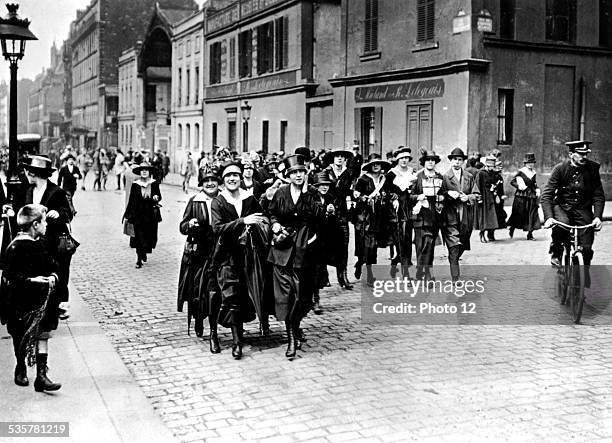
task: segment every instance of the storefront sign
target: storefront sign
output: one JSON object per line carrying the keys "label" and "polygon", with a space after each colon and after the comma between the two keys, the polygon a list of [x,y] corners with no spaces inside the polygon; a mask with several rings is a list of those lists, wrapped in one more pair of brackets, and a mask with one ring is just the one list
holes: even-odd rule
{"label": "storefront sign", "polygon": [[207,18],[207,32],[212,32],[227,26],[239,20],[239,13],[238,2],[229,9],[223,10],[216,14],[212,15]]}
{"label": "storefront sign", "polygon": [[207,32],[210,33],[230,25],[249,16],[253,15],[266,9],[269,7],[288,0],[241,0],[235,2],[232,6],[211,15],[207,19]]}
{"label": "storefront sign", "polygon": [[207,99],[237,95],[237,84],[235,81],[234,83],[216,86],[206,87],[206,97]]}
{"label": "storefront sign", "polygon": [[285,88],[297,85],[296,76],[296,71],[279,74],[245,81],[241,82],[241,94],[247,94]]}
{"label": "storefront sign", "polygon": [[427,80],[414,82],[366,87],[360,87],[355,90],[355,102],[360,102],[400,100],[428,99],[444,96],[444,79],[437,79],[435,80]]}

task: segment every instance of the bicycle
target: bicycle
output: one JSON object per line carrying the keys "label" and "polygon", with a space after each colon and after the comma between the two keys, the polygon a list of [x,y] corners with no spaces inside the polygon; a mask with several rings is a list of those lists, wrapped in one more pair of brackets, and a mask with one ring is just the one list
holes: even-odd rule
{"label": "bicycle", "polygon": [[570,304],[573,320],[576,325],[580,322],[585,300],[584,292],[586,276],[582,248],[578,243],[578,231],[593,227],[594,223],[586,225],[580,226],[569,225],[555,220],[553,224],[569,231],[570,231],[570,241],[566,242],[564,246],[565,250],[562,263],[557,272],[557,293],[560,297],[561,305]]}

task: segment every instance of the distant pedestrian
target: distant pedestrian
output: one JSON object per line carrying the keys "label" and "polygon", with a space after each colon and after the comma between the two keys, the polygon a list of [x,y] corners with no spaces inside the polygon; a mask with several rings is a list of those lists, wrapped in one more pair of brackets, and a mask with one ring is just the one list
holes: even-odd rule
{"label": "distant pedestrian", "polygon": [[495,156],[490,155],[485,158],[485,166],[476,174],[476,183],[481,195],[479,202],[475,223],[475,229],[480,230],[480,241],[484,243],[495,241],[494,231],[505,227],[505,219],[499,214],[499,204],[503,205],[503,180],[501,174],[494,168],[497,160]]}
{"label": "distant pedestrian", "polygon": [[536,159],[534,153],[526,153],[524,161],[524,167],[519,169],[510,184],[517,189],[515,195],[512,207],[512,212],[508,222],[510,238],[513,238],[515,229],[521,229],[527,232],[527,240],[534,240],[533,231],[541,228],[541,224],[538,210],[539,206],[540,189],[537,184],[535,167]]}
{"label": "distant pedestrian", "polygon": [[183,178],[182,188],[185,193],[189,193],[189,183],[191,178],[195,173],[196,167],[195,169],[195,164],[190,151],[186,151],[186,155],[181,164],[180,170],[180,174]]}
{"label": "distant pedestrian", "polygon": [[169,172],[170,166],[170,158],[166,151],[164,151],[163,156],[163,179],[165,179]]}
{"label": "distant pedestrian", "polygon": [[134,173],[139,176],[132,184],[128,203],[124,215],[124,219],[133,225],[134,236],[130,237],[130,247],[136,249],[137,255],[137,259],[136,268],[142,268],[143,262],[147,262],[147,254],[150,254],[156,246],[158,237],[158,225],[161,220],[159,205],[161,199],[161,195],[158,182],[151,177],[154,168],[150,163],[144,162],[132,169]]}
{"label": "distant pedestrian", "polygon": [[121,190],[121,183],[122,183],[126,165],[125,164],[125,157],[122,152],[121,149],[117,149],[117,152],[114,161],[113,171],[116,177],[117,186],[116,190]]}
{"label": "distant pedestrian", "polygon": [[82,178],[81,173],[75,163],[75,157],[71,154],[65,158],[65,165],[59,169],[57,184],[66,192],[68,200],[73,216],[76,215],[77,212],[74,206],[73,197],[77,189],[77,180]]}
{"label": "distant pedestrian", "polygon": [[86,191],[85,185],[86,177],[92,166],[93,160],[91,156],[85,148],[82,148],[80,153],[77,157],[77,164],[79,169],[82,174],[82,184],[81,189]]}
{"label": "distant pedestrian", "polygon": [[48,348],[48,341],[51,331],[57,329],[60,300],[55,290],[59,280],[55,262],[49,253],[42,239],[46,232],[47,226],[46,208],[38,204],[28,204],[20,209],[17,215],[17,224],[20,231],[8,247],[6,251],[2,293],[3,298],[2,309],[2,323],[7,323],[7,329],[12,338],[15,356],[17,361],[13,381],[19,386],[28,386],[27,366],[37,365],[37,374],[34,384],[35,392],[56,391],[61,388],[61,384],[52,382],[47,376]]}

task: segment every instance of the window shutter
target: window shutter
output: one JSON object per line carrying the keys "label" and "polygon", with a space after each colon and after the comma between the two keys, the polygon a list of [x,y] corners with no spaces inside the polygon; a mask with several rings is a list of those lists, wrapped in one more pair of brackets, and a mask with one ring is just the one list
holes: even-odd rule
{"label": "window shutter", "polygon": [[378,18],[378,0],[366,0],[365,3],[364,37],[364,52],[371,52],[377,50],[377,36],[378,28],[377,30]]}
{"label": "window shutter", "polygon": [[434,40],[435,10],[435,0],[417,0],[417,42],[424,42]]}
{"label": "window shutter", "polygon": [[383,107],[374,107],[374,114],[375,136],[375,145],[377,149],[378,153],[382,155],[383,150],[382,149],[383,144],[382,143],[382,119]]}
{"label": "window shutter", "polygon": [[282,69],[288,68],[288,56],[289,52],[288,50],[289,38],[288,33],[289,29],[288,22],[288,17],[283,17],[282,20],[283,25],[282,30],[283,28],[282,37]]}

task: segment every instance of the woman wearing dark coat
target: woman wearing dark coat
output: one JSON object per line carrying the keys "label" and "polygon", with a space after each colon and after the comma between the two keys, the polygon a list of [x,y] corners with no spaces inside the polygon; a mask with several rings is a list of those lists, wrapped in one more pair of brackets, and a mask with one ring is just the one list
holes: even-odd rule
{"label": "woman wearing dark coat", "polygon": [[143,262],[147,262],[147,254],[151,253],[156,246],[158,234],[158,224],[161,220],[158,202],[162,200],[158,182],[150,177],[155,168],[147,162],[144,162],[133,169],[134,174],[141,176],[132,183],[129,200],[123,218],[133,225],[134,229],[134,236],[130,238],[130,247],[136,249],[137,255],[137,259],[136,268],[142,268]]}
{"label": "woman wearing dark coat", "polygon": [[216,241],[212,226],[212,201],[218,195],[219,177],[210,170],[202,172],[201,181],[202,190],[189,200],[179,227],[181,234],[187,236],[180,268],[178,290],[178,311],[182,313],[184,303],[188,303],[188,328],[193,317],[196,335],[200,338],[203,334],[203,323],[205,318],[209,317],[210,333],[209,339],[211,353],[220,353],[220,347],[217,335],[217,324],[221,300],[221,296],[212,262],[212,258]]}
{"label": "woman wearing dark coat", "polygon": [[[23,160],[23,165],[28,180],[31,186],[26,189],[24,204],[43,204],[47,209],[47,219],[48,225],[43,240],[50,255],[56,261],[59,280],[56,288],[56,292],[60,302],[67,302],[69,298],[69,291],[68,287],[70,272],[71,255],[58,252],[59,237],[69,231],[69,224],[74,216],[70,207],[66,193],[63,189],[48,180],[54,170],[51,166],[51,160],[44,156],[31,156]],[[67,318],[67,314],[62,307],[61,312],[61,318]]]}
{"label": "woman wearing dark coat", "polygon": [[372,265],[377,263],[377,248],[388,246],[391,231],[389,224],[389,219],[392,211],[385,187],[386,181],[385,174],[391,167],[390,163],[381,159],[380,155],[374,153],[369,156],[367,163],[362,166],[364,174],[357,179],[354,188],[354,194],[357,200],[356,206],[352,211],[352,217],[355,228],[355,255],[357,259],[355,266],[355,275],[357,279],[361,278],[362,264],[366,264],[367,278],[367,285],[372,286],[375,281],[372,270]]}
{"label": "woman wearing dark coat", "polygon": [[325,221],[325,210],[316,199],[318,193],[303,189],[307,172],[305,156],[298,154],[287,157],[283,160],[284,170],[290,181],[289,185],[282,185],[275,193],[269,206],[273,237],[268,257],[268,261],[274,265],[273,276],[277,320],[285,322],[288,339],[288,347],[284,356],[290,359],[295,358],[301,337],[300,322],[312,308],[315,288],[315,274],[317,263],[317,234],[321,226]]}
{"label": "woman wearing dark coat", "polygon": [[500,172],[495,169],[495,164],[497,160],[495,156],[490,155],[485,158],[485,167],[480,169],[476,177],[476,183],[481,194],[481,199],[479,202],[475,223],[475,229],[480,230],[480,241],[484,243],[491,241],[495,241],[494,230],[505,227],[505,213],[503,214],[503,204],[504,192],[503,179]]}
{"label": "woman wearing dark coat", "polygon": [[519,170],[512,180],[510,184],[517,189],[515,195],[512,207],[512,212],[508,222],[510,236],[512,239],[515,229],[521,229],[527,232],[527,240],[534,240],[533,231],[541,228],[541,224],[538,210],[539,206],[538,201],[540,194],[540,189],[537,184],[536,180],[535,161],[535,154],[529,153],[525,155],[524,167]]}
{"label": "woman wearing dark coat", "polygon": [[218,237],[213,259],[213,265],[217,272],[217,279],[220,287],[222,299],[221,311],[219,315],[219,322],[222,326],[231,328],[233,340],[232,347],[232,356],[236,359],[242,358],[242,332],[243,324],[256,319],[256,309],[249,296],[248,284],[250,279],[258,279],[256,284],[262,284],[264,275],[253,276],[246,273],[246,247],[241,241],[248,229],[257,229],[259,225],[264,228],[267,234],[268,222],[258,201],[251,194],[239,188],[242,178],[242,165],[237,162],[230,162],[222,165],[220,174],[225,188],[212,202],[212,209],[213,231]]}

